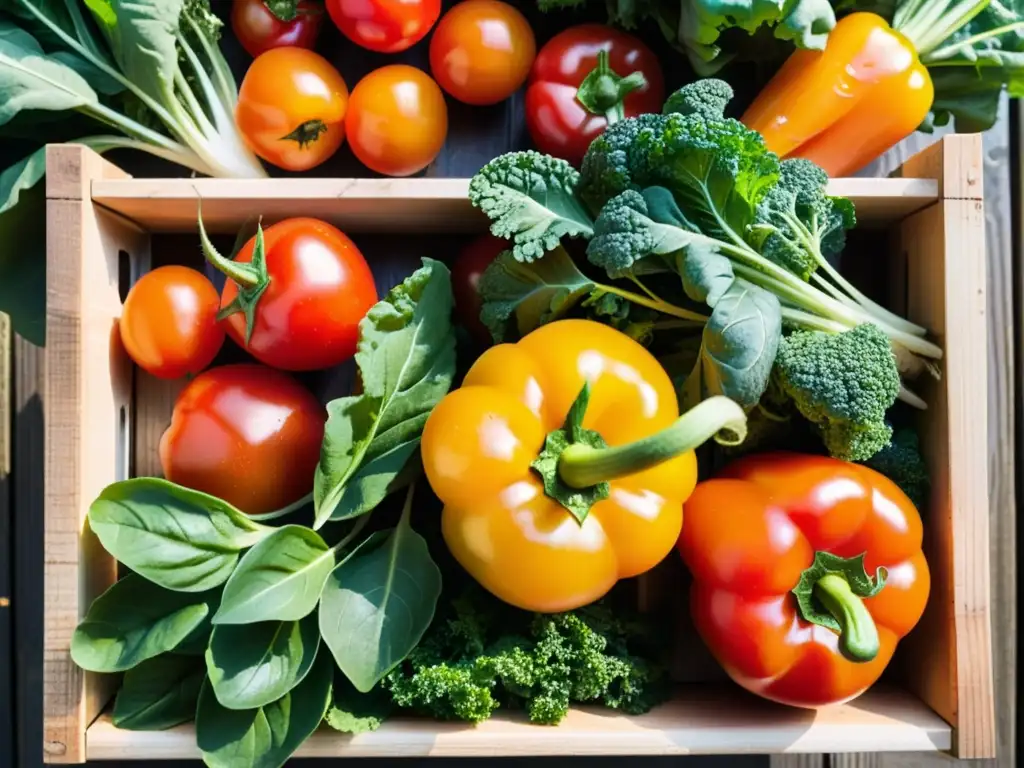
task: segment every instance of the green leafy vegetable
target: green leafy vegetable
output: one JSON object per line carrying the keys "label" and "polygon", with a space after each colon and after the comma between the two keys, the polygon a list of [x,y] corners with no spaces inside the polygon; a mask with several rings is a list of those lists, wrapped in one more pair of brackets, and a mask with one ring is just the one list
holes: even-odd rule
{"label": "green leafy vegetable", "polygon": [[126,480],[109,485],[91,505],[88,515],[89,525],[106,550],[119,561],[140,575],[168,589],[186,592],[201,592],[223,584],[236,566],[241,551],[255,544],[274,529],[250,521],[243,513],[218,498],[157,478],[146,477]]}
{"label": "green leafy vegetable", "polygon": [[498,707],[525,708],[532,723],[557,724],[565,715],[571,703],[599,704],[631,714],[641,714],[668,698],[670,684],[664,666],[644,660],[663,656],[666,633],[642,622],[621,607],[613,607],[605,601],[563,614],[530,614],[498,602],[474,585],[453,600],[447,614],[437,618],[423,640],[405,661],[383,680],[395,703],[439,719],[479,722],[488,718]]}
{"label": "green leafy vegetable", "polygon": [[321,459],[314,478],[314,498],[317,529],[330,519],[346,519],[366,513],[409,478],[402,473],[418,448],[421,431],[431,410],[449,390],[455,373],[455,335],[450,319],[453,303],[449,271],[442,263],[424,257],[423,266],[370,309],[360,326],[356,360],[364,393],[335,400],[328,404],[328,417]]}
{"label": "green leafy vegetable", "polygon": [[76,664],[84,669],[97,672],[117,672],[130,669],[141,662],[176,648],[199,627],[212,608],[210,603],[216,596],[209,593],[191,593],[170,591],[136,574],[129,574],[116,582],[93,602],[85,618],[75,629],[71,642],[71,655]]}
{"label": "green leafy vegetable", "polygon": [[379,684],[366,694],[358,692],[345,675],[339,671],[335,671],[332,703],[328,710],[325,720],[329,726],[343,733],[357,734],[376,730],[392,712],[394,707],[389,693]]}
{"label": "green leafy vegetable", "polygon": [[927,511],[931,482],[928,467],[921,454],[919,438],[914,429],[908,426],[901,426],[894,430],[890,443],[863,463],[869,467],[890,478],[910,499],[919,511]]}
{"label": "green leafy vegetable", "polygon": [[330,654],[320,651],[312,668],[299,685],[278,700],[257,709],[233,710],[222,707],[208,682],[202,687],[196,712],[196,740],[204,761],[211,768],[280,768],[321,723],[331,700],[332,670]]}
{"label": "green leafy vegetable", "polygon": [[243,556],[225,585],[220,607],[213,619],[214,624],[245,624],[267,621],[298,621],[316,609],[324,583],[335,564],[334,549],[328,546],[319,535],[305,526],[287,525],[268,535]]}
{"label": "green leafy vegetable", "polygon": [[593,224],[585,208],[574,193],[580,175],[567,161],[529,150],[502,155],[484,166],[472,179],[469,189],[470,201],[492,219],[490,232],[498,237],[510,238],[514,241],[513,254],[518,261],[530,262],[538,259],[558,245],[562,237],[590,237]]}
{"label": "green leafy vegetable", "polygon": [[200,657],[164,654],[142,662],[125,673],[122,685],[117,694],[112,714],[113,724],[120,729],[142,731],[163,730],[192,720],[195,716],[199,693],[205,678],[205,667]]}
{"label": "green leafy vegetable", "polygon": [[383,534],[375,534],[337,566],[329,577],[322,595],[319,616],[321,633],[338,666],[359,692],[368,692],[415,647],[430,624],[441,589],[441,573],[431,558],[425,541],[410,525],[412,494],[410,489],[398,526]]}
{"label": "green leafy vegetable", "polygon": [[299,621],[272,621],[243,625],[219,625],[214,629],[206,655],[208,680],[219,703],[224,707],[235,710],[254,709],[267,705],[279,699],[300,684],[312,666],[320,644],[317,616],[311,615]]}

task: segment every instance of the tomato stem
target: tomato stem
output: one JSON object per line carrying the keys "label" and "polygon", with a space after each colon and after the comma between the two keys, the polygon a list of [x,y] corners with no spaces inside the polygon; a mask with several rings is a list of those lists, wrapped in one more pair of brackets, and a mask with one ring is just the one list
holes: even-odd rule
{"label": "tomato stem", "polygon": [[874,659],[879,651],[879,636],[874,620],[864,605],[863,600],[852,591],[849,581],[842,574],[830,573],[821,577],[814,586],[814,595],[839,624],[839,650],[850,660],[856,662],[868,662]]}
{"label": "tomato stem", "polygon": [[617,74],[610,66],[607,50],[600,50],[597,55],[597,66],[584,78],[577,91],[577,101],[593,114],[604,116],[609,125],[620,121],[625,117],[623,101],[627,95],[633,91],[646,87],[647,83],[645,76],[639,70],[624,77]]}
{"label": "tomato stem", "polygon": [[563,483],[573,488],[582,489],[645,470],[693,450],[711,438],[724,432],[729,436],[719,440],[731,444],[741,443],[746,437],[746,414],[738,404],[725,396],[714,396],[704,400],[681,416],[670,426],[650,436],[626,445],[597,448],[582,442],[574,442],[563,449],[558,461],[558,474]]}
{"label": "tomato stem", "polygon": [[302,123],[290,133],[280,138],[281,141],[294,141],[298,143],[300,149],[304,149],[308,145],[316,142],[320,137],[324,133],[328,130],[327,125],[321,120],[317,119],[313,119]]}

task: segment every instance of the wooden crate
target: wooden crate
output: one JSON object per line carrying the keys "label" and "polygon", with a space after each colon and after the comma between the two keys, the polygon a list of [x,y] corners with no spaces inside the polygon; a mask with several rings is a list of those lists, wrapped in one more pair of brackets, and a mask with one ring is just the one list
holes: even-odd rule
{"label": "wooden crate", "polygon": [[[922,447],[934,478],[931,506],[925,511],[925,547],[934,580],[929,604],[921,623],[902,644],[884,680],[853,702],[812,712],[784,707],[758,699],[727,683],[707,658],[688,671],[672,702],[638,718],[589,707],[574,710],[559,727],[532,726],[513,716],[498,716],[476,727],[414,719],[388,721],[378,731],[353,737],[324,730],[305,743],[298,755],[332,757],[891,752],[948,752],[961,758],[992,757],[995,743],[989,619],[985,281],[986,277],[980,136],[949,136],[910,160],[890,179],[834,179],[828,191],[853,199],[862,226],[886,234],[895,304],[911,319],[928,327],[945,350],[942,380],[925,383],[922,393],[930,405],[922,425]],[[106,485],[130,475],[159,474],[155,443],[167,422],[178,385],[159,382],[134,369],[119,342],[117,324],[123,291],[150,264],[154,236],[195,231],[196,199],[202,196],[204,219],[212,232],[233,233],[248,217],[261,213],[265,224],[293,215],[317,215],[350,232],[480,232],[487,222],[466,200],[467,179],[299,179],[255,181],[196,179],[136,180],[85,148],[60,145],[47,148],[47,253],[48,281],[45,420],[45,756],[49,762],[77,763],[89,760],[197,758],[192,726],[150,733],[115,730],[106,712],[117,679],[81,672],[68,654],[72,632],[92,600],[115,580],[115,564],[84,526],[89,504]]]}

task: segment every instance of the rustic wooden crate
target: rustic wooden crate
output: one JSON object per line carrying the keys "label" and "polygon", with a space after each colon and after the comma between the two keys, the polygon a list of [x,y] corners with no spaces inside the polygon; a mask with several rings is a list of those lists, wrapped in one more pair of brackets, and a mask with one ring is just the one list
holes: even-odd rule
{"label": "rustic wooden crate", "polygon": [[[921,392],[931,406],[922,417],[922,447],[933,474],[933,492],[926,518],[925,546],[933,578],[929,606],[917,629],[903,642],[883,682],[850,703],[813,712],[774,705],[727,685],[707,654],[686,665],[674,700],[643,717],[628,717],[603,709],[577,708],[557,727],[534,726],[504,715],[476,727],[418,719],[392,720],[375,732],[354,737],[323,730],[301,747],[300,756],[344,757],[875,752],[948,752],[961,758],[993,757],[995,741],[989,619],[985,281],[986,277],[980,136],[949,136],[908,161],[891,179],[834,179],[829,191],[853,199],[862,227],[883,232],[890,247],[892,300],[911,319],[928,327],[945,350],[942,380],[925,384]],[[157,381],[132,367],[117,336],[123,290],[151,264],[154,237],[195,232],[196,202],[202,196],[204,219],[212,232],[231,234],[251,215],[261,214],[265,224],[294,215],[320,216],[349,232],[482,232],[486,220],[468,204],[464,179],[297,179],[258,181],[195,179],[134,179],[84,147],[59,145],[47,149],[47,326],[46,371],[44,751],[48,762],[77,763],[89,760],[197,758],[191,726],[150,733],[115,730],[106,713],[117,678],[81,672],[68,653],[72,631],[90,604],[116,578],[116,566],[84,525],[89,504],[106,485],[131,475],[160,474],[155,450],[180,384]]]}

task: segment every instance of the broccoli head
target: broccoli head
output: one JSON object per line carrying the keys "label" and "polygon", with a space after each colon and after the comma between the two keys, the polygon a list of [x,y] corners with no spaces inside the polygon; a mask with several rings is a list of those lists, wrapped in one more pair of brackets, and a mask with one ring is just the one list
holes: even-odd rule
{"label": "broccoli head", "polygon": [[773,373],[781,390],[789,396],[800,413],[816,426],[829,453],[834,457],[849,461],[863,461],[873,456],[891,442],[892,430],[885,420],[886,412],[894,403],[900,390],[900,377],[887,335],[875,325],[866,322],[846,332],[796,331],[781,340]]}
{"label": "broccoli head", "polygon": [[634,190],[651,182],[643,177],[642,164],[634,148],[637,137],[642,134],[661,135],[667,118],[663,115],[645,113],[610,125],[607,129],[590,144],[581,165],[580,178],[577,190],[580,197],[596,216],[607,201],[627,190]]}
{"label": "broccoli head", "polygon": [[894,432],[890,443],[863,464],[889,478],[903,491],[919,510],[923,510],[927,505],[930,488],[930,480],[928,468],[920,452],[918,434],[910,427],[897,427]]}
{"label": "broccoli head", "polygon": [[726,108],[734,96],[734,91],[726,81],[716,78],[705,78],[684,86],[669,96],[663,107],[663,114],[676,113],[686,115],[697,114],[709,119],[723,119]]}

